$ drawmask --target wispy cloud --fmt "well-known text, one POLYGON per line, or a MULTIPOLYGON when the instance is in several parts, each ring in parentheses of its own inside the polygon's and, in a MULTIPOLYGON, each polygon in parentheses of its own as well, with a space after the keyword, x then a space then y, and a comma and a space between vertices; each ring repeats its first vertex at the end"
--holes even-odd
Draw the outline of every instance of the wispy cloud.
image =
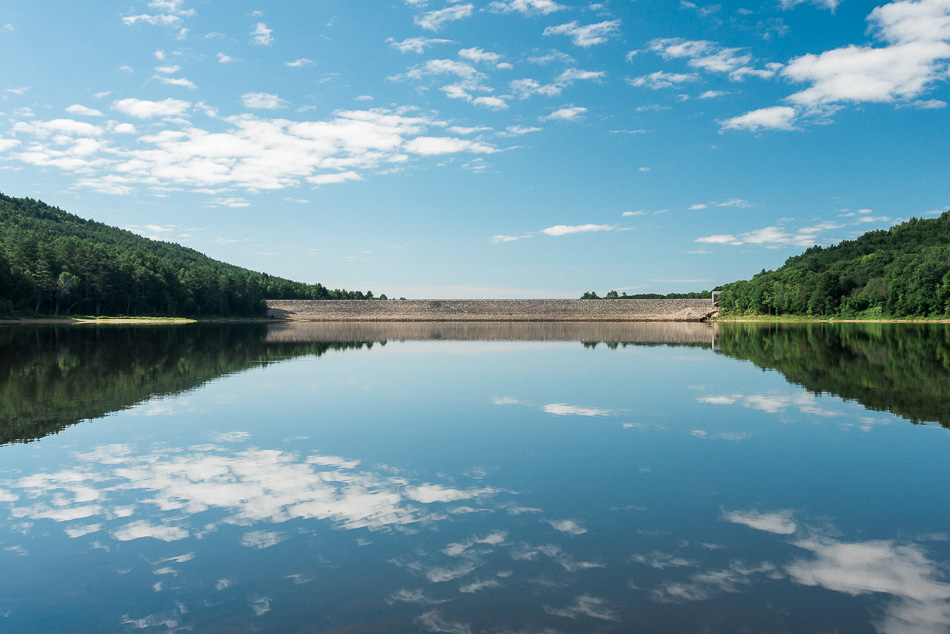
POLYGON ((472 4, 454 4, 441 9, 428 12, 418 15, 414 18, 414 22, 423 29, 434 31, 439 31, 446 23, 461 20, 470 17, 473 13, 474 8, 472 4))
POLYGON ((756 529, 782 535, 794 534, 798 529, 797 523, 793 519, 793 512, 787 509, 781 511, 766 513, 753 510, 745 511, 732 511, 723 513, 723 519, 730 522, 744 525, 756 529))
POLYGON ((584 224, 582 225, 555 225, 541 230, 540 233, 550 236, 561 236, 580 233, 601 232, 616 230, 616 225, 594 224, 584 224))
POLYGON ((726 120, 721 123, 721 130, 748 130, 753 132, 765 129, 784 130, 795 130, 794 122, 798 114, 794 108, 786 106, 773 106, 752 111, 726 120))
POLYGON ((548 115, 541 117, 541 121, 576 121, 584 118, 587 108, 575 106, 568 106, 554 111, 548 115))
POLYGON ((610 416, 614 413, 612 410, 599 408, 574 406, 563 403, 551 403, 540 407, 544 412, 560 416, 582 416, 589 417, 610 416))
POLYGON ((257 109, 270 110, 277 109, 287 106, 286 101, 281 99, 278 95, 266 93, 246 93, 241 97, 244 107, 251 109, 257 109))
POLYGON ((489 11, 497 13, 512 13, 517 12, 526 15, 547 15, 554 12, 569 8, 551 0, 513 0, 501 1, 497 0, 491 2, 488 6, 489 11))
POLYGON ((442 39, 419 37, 414 38, 409 38, 401 41, 397 41, 392 38, 386 40, 389 45, 402 53, 411 52, 421 54, 429 47, 435 44, 451 43, 454 41, 447 39, 442 39))
POLYGON ((577 20, 562 25, 546 27, 542 35, 568 35, 575 45, 586 48, 603 43, 618 35, 620 30, 620 20, 611 20, 582 26, 577 20))

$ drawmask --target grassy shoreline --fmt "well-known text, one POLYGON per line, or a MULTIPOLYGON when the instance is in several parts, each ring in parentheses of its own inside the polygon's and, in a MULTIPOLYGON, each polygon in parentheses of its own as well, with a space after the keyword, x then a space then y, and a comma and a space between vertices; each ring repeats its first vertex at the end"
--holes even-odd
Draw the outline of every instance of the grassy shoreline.
POLYGON ((707 321, 716 323, 733 322, 766 323, 919 323, 950 323, 950 318, 942 317, 918 317, 896 318, 845 318, 810 316, 791 315, 727 315, 713 318, 707 321))

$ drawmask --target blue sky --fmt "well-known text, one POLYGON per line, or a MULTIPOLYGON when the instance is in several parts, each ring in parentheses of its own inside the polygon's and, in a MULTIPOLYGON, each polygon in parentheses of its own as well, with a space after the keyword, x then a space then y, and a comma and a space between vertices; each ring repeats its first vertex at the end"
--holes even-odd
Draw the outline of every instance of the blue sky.
POLYGON ((0 193, 37 198, 82 216, 188 246, 225 261, 294 279, 411 298, 555 298, 616 289, 633 293, 701 290, 773 268, 813 244, 830 244, 913 217, 931 217, 947 209, 950 121, 947 108, 950 53, 950 0, 900 0, 887 4, 849 0, 783 0, 702 4, 685 0, 584 2, 544 0, 340 0, 262 2, 194 0, 135 0, 80 3, 3 0, 0 14, 0 193))

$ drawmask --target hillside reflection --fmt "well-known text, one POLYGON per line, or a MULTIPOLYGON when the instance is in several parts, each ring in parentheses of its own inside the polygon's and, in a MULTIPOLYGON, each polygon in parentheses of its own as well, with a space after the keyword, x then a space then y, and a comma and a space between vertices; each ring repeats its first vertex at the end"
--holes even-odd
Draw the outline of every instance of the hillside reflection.
POLYGON ((59 431, 82 420, 102 417, 111 412, 126 409, 155 396, 176 394, 193 389, 220 376, 240 372, 252 367, 305 355, 319 356, 332 349, 371 347, 371 342, 317 342, 282 344, 266 341, 267 327, 262 324, 212 325, 20 327, 0 329, 0 444, 31 441, 59 431))
POLYGON ((658 345, 700 347, 782 373, 788 381, 815 393, 828 393, 855 401, 872 410, 891 412, 914 423, 935 422, 950 428, 950 324, 818 324, 796 325, 665 323, 456 323, 370 324, 274 324, 83 327, 13 327, 0 330, 0 444, 33 441, 79 422, 131 407, 156 396, 176 394, 196 388, 209 381, 253 367, 303 356, 321 356, 331 350, 369 349, 387 342, 415 340, 573 341, 592 349, 602 343, 609 348, 658 345))
POLYGON ((890 412, 914 423, 936 422, 950 428, 950 324, 841 323, 837 324, 727 324, 720 324, 717 341, 718 352, 733 358, 752 362, 760 368, 778 370, 791 383, 799 385, 814 393, 827 393, 858 402, 870 410, 890 412))

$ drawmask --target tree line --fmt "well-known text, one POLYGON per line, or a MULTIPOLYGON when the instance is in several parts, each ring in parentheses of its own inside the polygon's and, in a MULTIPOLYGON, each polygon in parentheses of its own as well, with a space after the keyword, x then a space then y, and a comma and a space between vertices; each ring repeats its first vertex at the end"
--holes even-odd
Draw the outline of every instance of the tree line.
POLYGON ((723 285, 718 305, 725 312, 755 314, 824 316, 844 318, 923 317, 940 317, 950 315, 950 211, 934 219, 911 219, 890 229, 871 231, 855 239, 829 247, 813 246, 800 255, 789 258, 783 266, 773 271, 762 271, 748 280, 723 285))
POLYGON ((266 310, 264 299, 374 299, 374 293, 325 288, 322 284, 307 284, 253 271, 215 260, 192 249, 175 244, 147 239, 131 232, 79 217, 33 199, 8 197, 0 193, 0 314, 37 313, 55 315, 206 316, 262 316, 266 310))
POLYGON ((629 295, 625 292, 619 293, 615 290, 609 290, 602 298, 594 291, 585 292, 580 299, 709 299, 711 296, 711 292, 705 290, 697 292, 677 293, 660 294, 658 293, 642 293, 629 295))

